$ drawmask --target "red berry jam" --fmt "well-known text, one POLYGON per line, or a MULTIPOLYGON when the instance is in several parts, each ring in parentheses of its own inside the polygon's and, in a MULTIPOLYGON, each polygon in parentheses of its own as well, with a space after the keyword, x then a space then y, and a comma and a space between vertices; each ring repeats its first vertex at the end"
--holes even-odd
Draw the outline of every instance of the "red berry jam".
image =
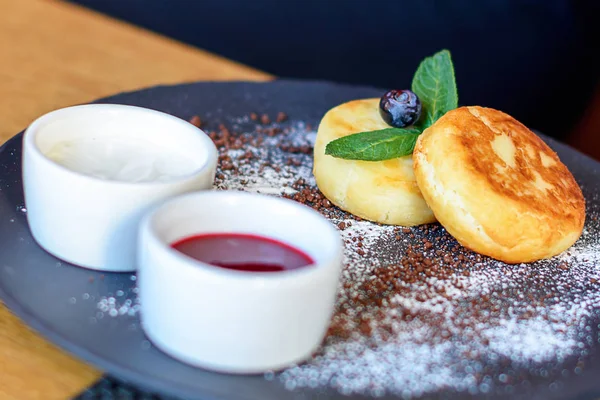
POLYGON ((191 236, 180 240, 172 244, 173 248, 190 257, 202 262, 226 269, 249 272, 278 272, 298 269, 313 264, 314 260, 302 251, 273 239, 254 235, 230 233, 218 233, 191 236))

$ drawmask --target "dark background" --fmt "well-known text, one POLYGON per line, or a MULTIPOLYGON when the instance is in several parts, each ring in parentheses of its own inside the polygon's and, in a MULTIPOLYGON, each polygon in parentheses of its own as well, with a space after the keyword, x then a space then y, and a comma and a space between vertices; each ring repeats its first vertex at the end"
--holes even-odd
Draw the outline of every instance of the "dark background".
POLYGON ((390 88, 408 88, 420 59, 446 47, 453 55, 461 104, 490 106, 507 112, 531 127, 563 140, 580 120, 597 86, 599 74, 600 0, 447 0, 187 0, 70 0, 83 5, 281 77, 320 79, 390 88))

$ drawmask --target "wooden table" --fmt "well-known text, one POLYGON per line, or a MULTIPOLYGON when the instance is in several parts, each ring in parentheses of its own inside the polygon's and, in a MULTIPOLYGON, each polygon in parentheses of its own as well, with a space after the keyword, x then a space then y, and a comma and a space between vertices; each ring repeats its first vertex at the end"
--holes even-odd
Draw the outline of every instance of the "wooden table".
MULTIPOLYGON (((32 0, 0 0, 0 108, 0 144, 20 131, 39 115, 54 109, 91 100, 116 93, 159 84, 203 80, 268 80, 269 75, 134 27, 70 4, 54 1, 32 0)), ((0 304, 0 399, 9 400, 42 399, 46 400, 70 398, 99 378, 102 373, 74 358, 37 335, 0 304)))

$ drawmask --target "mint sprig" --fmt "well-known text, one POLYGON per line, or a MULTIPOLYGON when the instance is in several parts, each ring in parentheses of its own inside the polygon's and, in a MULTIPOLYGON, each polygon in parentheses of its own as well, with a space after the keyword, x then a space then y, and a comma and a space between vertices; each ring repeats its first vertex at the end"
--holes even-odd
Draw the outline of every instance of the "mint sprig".
POLYGON ((453 65, 449 50, 443 50, 430 57, 425 58, 420 64, 413 78, 411 89, 421 100, 422 108, 422 114, 417 126, 423 130, 430 126, 448 111, 457 108, 458 104, 458 98, 453 65))
POLYGON ((411 154, 413 150, 418 136, 420 135, 421 131, 417 129, 388 128, 380 130, 363 132, 359 134, 355 134, 340 138, 328 143, 325 150, 325 154, 344 159, 370 161, 380 161, 399 157, 398 154, 411 154))
POLYGON ((450 52, 444 49, 430 57, 425 58, 420 64, 413 78, 411 89, 420 99, 422 106, 422 112, 421 117, 415 125, 407 128, 398 128, 392 127, 380 130, 360 132, 334 140, 327 144, 325 154, 338 158, 351 160, 380 161, 411 155, 419 135, 447 112, 458 107, 458 98, 453 66, 450 52))

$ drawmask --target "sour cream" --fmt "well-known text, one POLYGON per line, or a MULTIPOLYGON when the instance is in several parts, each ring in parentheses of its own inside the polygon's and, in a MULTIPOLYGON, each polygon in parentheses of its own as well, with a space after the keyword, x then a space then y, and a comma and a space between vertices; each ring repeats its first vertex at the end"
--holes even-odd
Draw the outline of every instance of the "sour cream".
POLYGON ((89 135, 62 141, 55 144, 46 152, 46 156, 55 162, 73 171, 106 180, 129 182, 165 182, 194 173, 200 166, 200 160, 195 160, 181 153, 149 141, 124 135, 105 135, 101 136, 89 135))
POLYGON ((125 272, 137 270, 137 251, 140 221, 151 208, 168 199, 192 192, 213 189, 219 151, 208 135, 183 119, 153 109, 116 104, 88 104, 59 109, 46 114, 33 121, 23 134, 22 169, 24 202, 27 209, 27 221, 36 243, 52 255, 71 264, 101 271, 125 272))

